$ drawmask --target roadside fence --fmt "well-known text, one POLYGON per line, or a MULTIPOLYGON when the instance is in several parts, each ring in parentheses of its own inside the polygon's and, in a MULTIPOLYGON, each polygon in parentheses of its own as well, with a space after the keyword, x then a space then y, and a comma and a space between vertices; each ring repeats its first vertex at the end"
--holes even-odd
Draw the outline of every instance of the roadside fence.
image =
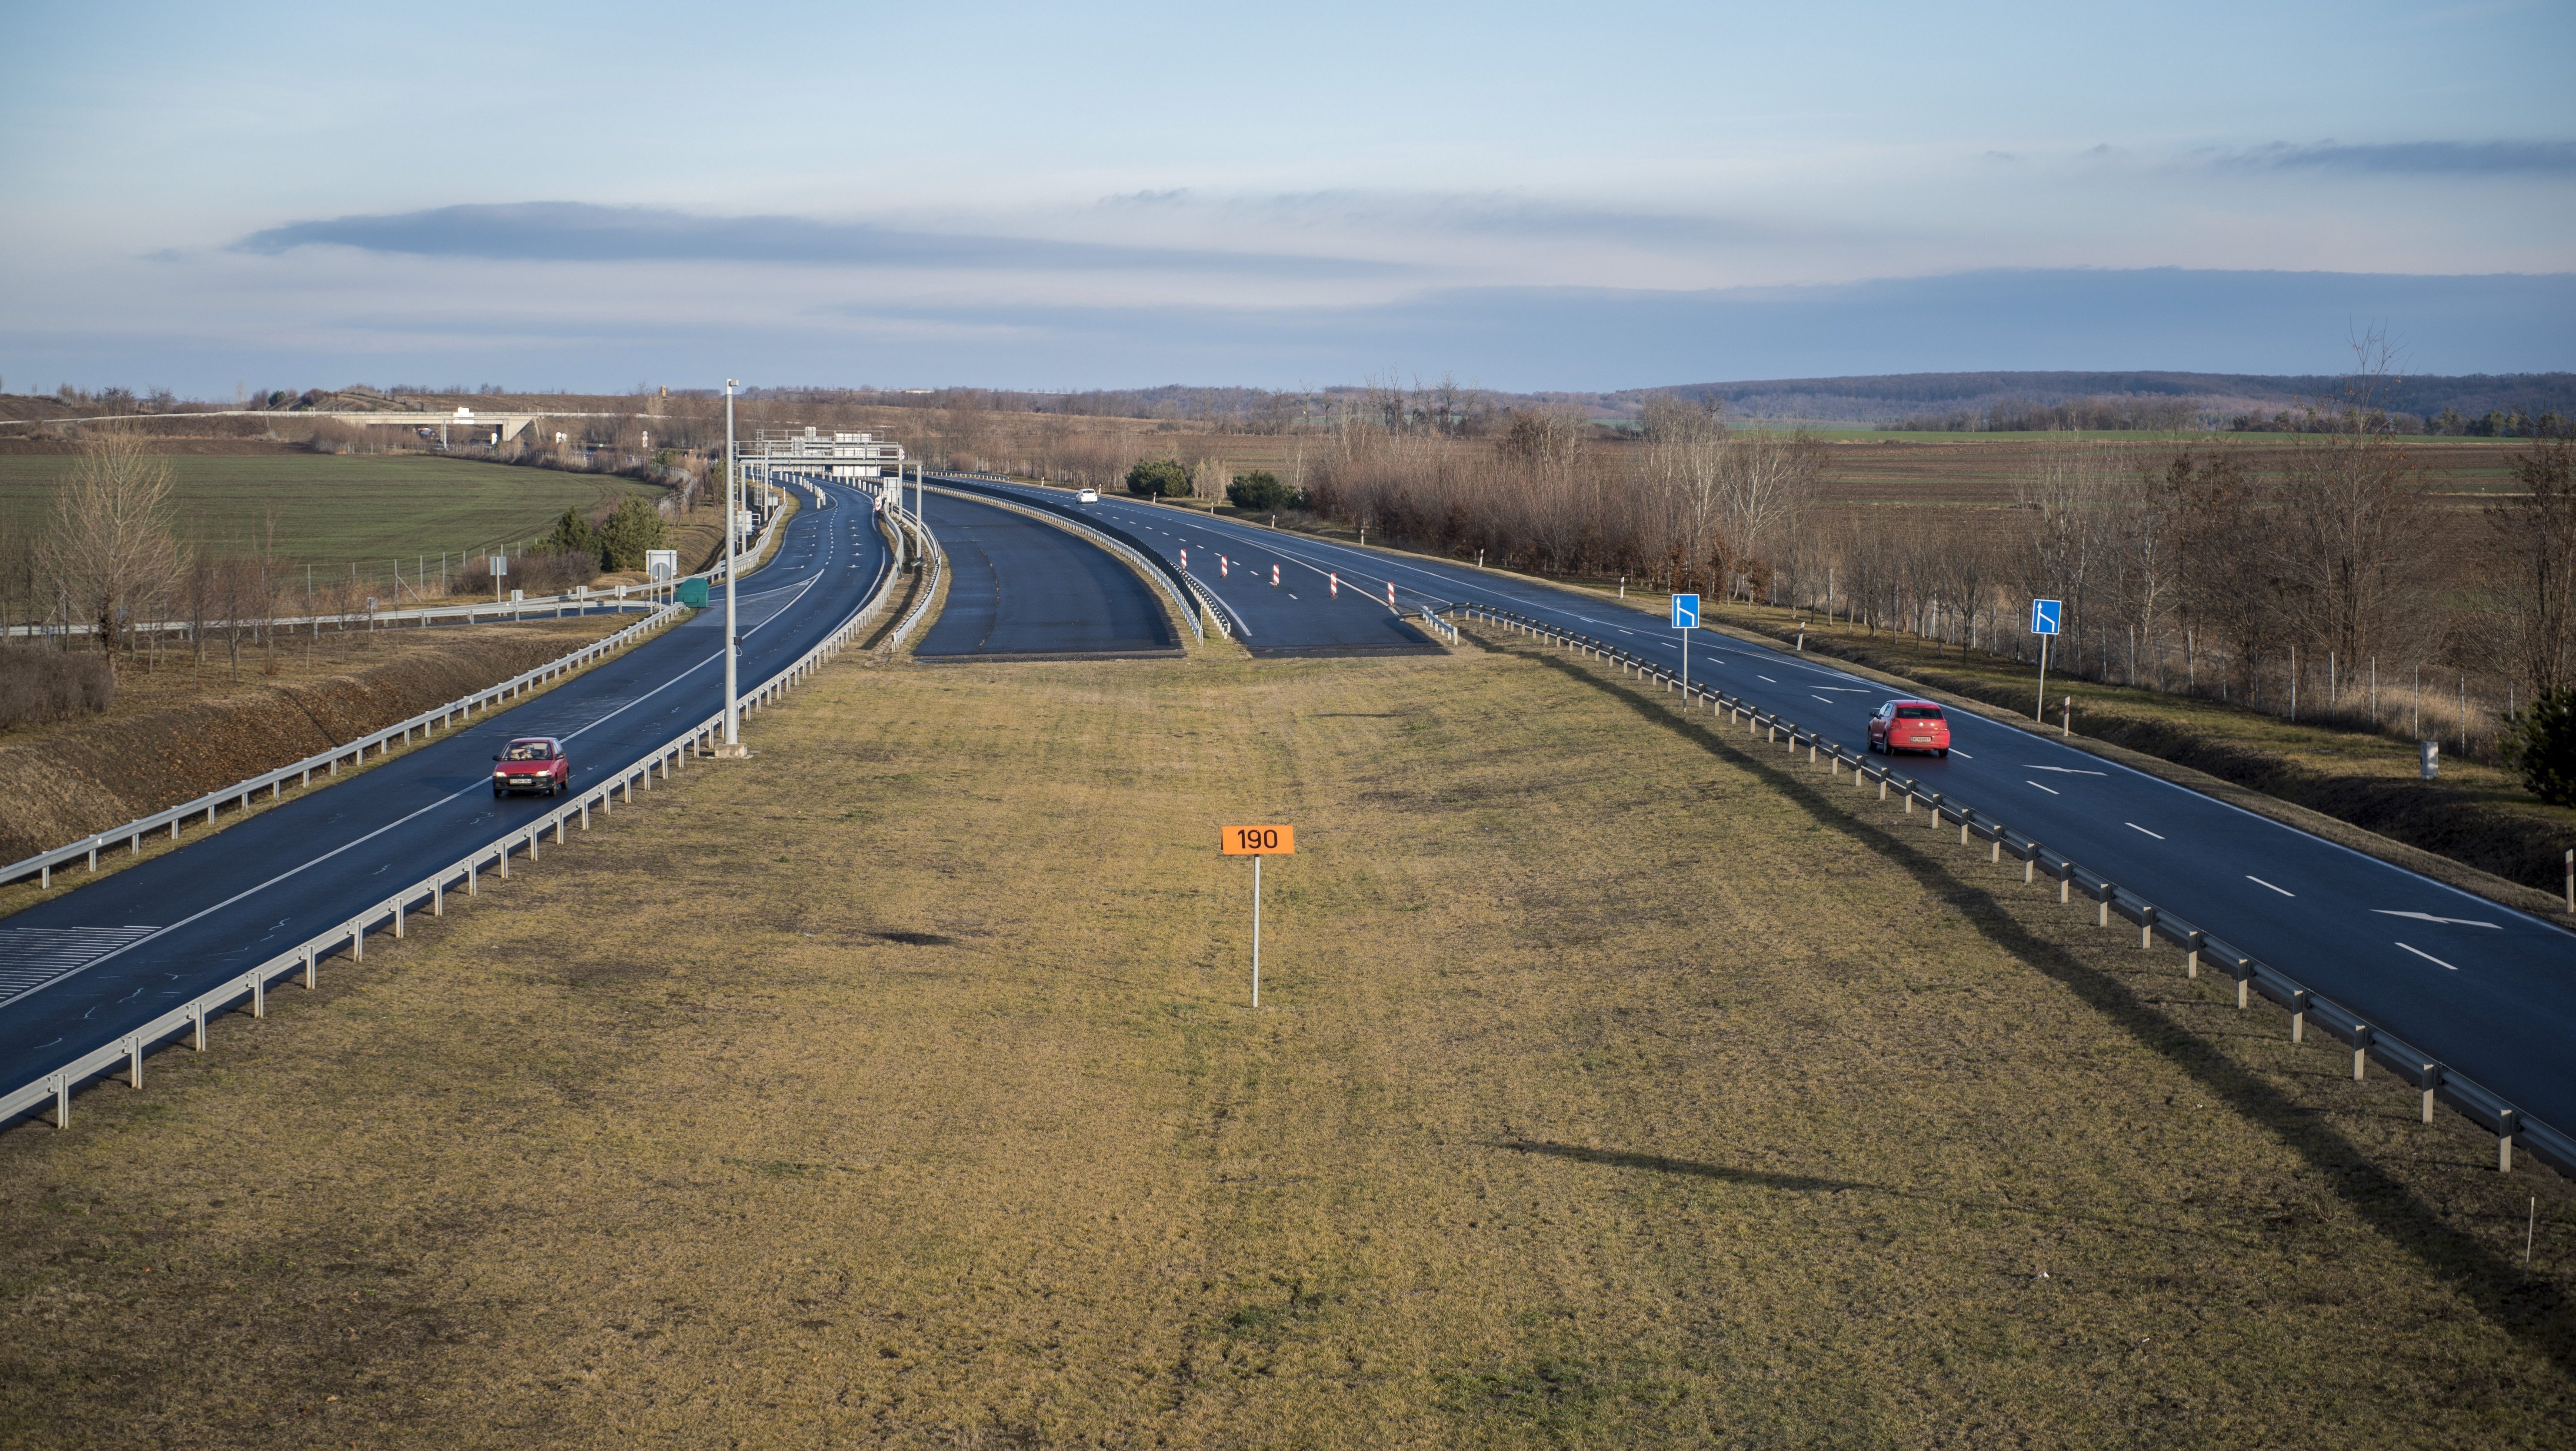
POLYGON ((2197 979, 2206 965, 2232 977, 2238 1009, 2246 1009, 2257 994, 2287 1009, 2294 1044, 2316 1030, 2350 1047, 2352 1080, 2360 1082, 2373 1058, 2420 1091, 2422 1122, 2433 1123, 2437 1102, 2445 1103, 2496 1137, 2498 1171, 2511 1171, 2518 1143, 2566 1177, 2576 1178, 2576 1139, 2538 1119, 2379 1024, 2201 928, 2169 907, 2159 905, 2010 826, 1990 813, 1927 788, 1805 726, 1695 681, 1686 688, 1670 670, 1617 645, 1514 612, 1486 605, 1458 605, 1453 611, 1601 661, 1664 692, 1683 691, 1683 710, 1702 708, 1795 759, 1803 747, 1808 764, 1823 763, 1837 778, 1848 768, 1856 790, 1875 786, 1881 801, 1897 795, 1909 816, 1922 807, 1933 832, 1956 826, 1962 847, 1985 841, 1993 863, 2009 857, 2024 864, 2023 881, 2054 880, 2062 904, 2080 895, 2096 906, 2096 926, 2108 929, 2118 922, 2137 928, 2142 951, 2160 940, 2184 953, 2186 977, 2197 979))

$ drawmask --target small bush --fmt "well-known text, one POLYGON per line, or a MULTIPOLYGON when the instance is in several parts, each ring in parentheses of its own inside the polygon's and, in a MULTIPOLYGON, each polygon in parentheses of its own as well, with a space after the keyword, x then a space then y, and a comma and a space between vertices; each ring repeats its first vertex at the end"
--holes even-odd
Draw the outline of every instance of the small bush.
POLYGON ((0 646, 0 728, 77 718, 104 711, 114 698, 115 680, 107 658, 93 650, 66 651, 32 646, 0 646))
POLYGON ((2527 788, 2547 804, 2576 807, 2576 687, 2569 687, 2535 698, 2528 707, 2505 715, 2499 744, 2507 763, 2519 772, 2527 788))
POLYGON ((606 569, 618 571, 639 570, 644 567, 646 551, 665 547, 665 523, 658 510, 642 497, 629 497, 621 502, 597 532, 601 562, 606 569))
POLYGON ((1283 482, 1267 470, 1234 476, 1226 490, 1227 501, 1239 510, 1254 513, 1272 513, 1302 507, 1304 500, 1301 492, 1283 482))
POLYGON ((1139 461, 1128 472, 1125 483, 1130 493, 1145 497, 1185 497, 1193 493, 1189 470, 1175 459, 1150 461, 1139 461))

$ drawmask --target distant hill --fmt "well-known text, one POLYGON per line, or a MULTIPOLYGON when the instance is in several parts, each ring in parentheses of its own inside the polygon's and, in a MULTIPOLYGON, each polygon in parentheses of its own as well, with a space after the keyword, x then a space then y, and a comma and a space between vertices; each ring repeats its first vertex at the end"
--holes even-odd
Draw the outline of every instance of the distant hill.
MULTIPOLYGON (((1913 374, 1696 383, 1602 395, 1602 402, 1621 412, 1655 393, 1724 400, 1729 416, 1882 425, 1911 421, 1926 427, 1959 426, 1957 418, 2002 419, 2085 404, 2090 412, 2129 416, 2129 426, 2168 427, 2220 424, 2240 415, 2266 416, 2297 409, 2306 400, 2340 397, 2351 380, 2331 375, 2281 376, 2166 372, 2058 371, 1913 374)), ((2576 416, 2576 373, 2401 377, 2378 380, 2373 394, 2380 407, 2427 420, 2450 411, 2473 418, 2492 413, 2576 416)))

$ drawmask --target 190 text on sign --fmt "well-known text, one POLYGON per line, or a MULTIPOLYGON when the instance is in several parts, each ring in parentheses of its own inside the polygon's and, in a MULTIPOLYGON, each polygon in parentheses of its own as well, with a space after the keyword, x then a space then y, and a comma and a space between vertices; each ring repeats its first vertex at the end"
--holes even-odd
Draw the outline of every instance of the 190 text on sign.
POLYGON ((1268 825, 1227 826, 1221 829, 1221 853, 1227 855, 1289 855, 1295 852, 1293 825, 1268 825))

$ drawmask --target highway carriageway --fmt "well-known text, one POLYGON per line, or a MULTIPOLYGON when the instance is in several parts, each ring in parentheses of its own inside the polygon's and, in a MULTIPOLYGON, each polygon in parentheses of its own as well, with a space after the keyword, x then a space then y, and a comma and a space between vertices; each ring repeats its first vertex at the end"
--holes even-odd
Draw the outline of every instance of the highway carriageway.
MULTIPOLYGON (((112 1042, 298 942, 329 928, 384 893, 536 819, 556 804, 538 796, 493 797, 490 758, 513 736, 546 735, 566 738, 576 791, 621 775, 690 724, 722 708, 722 602, 694 618, 519 706, 481 717, 376 768, 245 818, 218 832, 0 920, 0 1085, 24 1084, 91 1048, 112 1042)), ((805 654, 890 580, 892 564, 866 493, 829 485, 829 507, 808 508, 787 522, 774 559, 738 585, 744 688, 805 654)))
MULTIPOLYGON (((1906 756, 1899 768, 1933 792, 1982 811, 2288 973, 2563 1131, 2576 1130, 2576 932, 2008 723, 1949 708, 1954 744, 1950 757, 1906 756)), ((1681 643, 1660 617, 1538 582, 1454 563, 1344 545, 1189 511, 1108 497, 1078 509, 1116 524, 1173 561, 1187 548, 1192 574, 1279 644, 1299 638, 1300 614, 1276 607, 1255 615, 1275 559, 1304 604, 1335 573, 1347 597, 1355 583, 1383 609, 1389 583, 1403 612, 1472 603, 1499 607, 1625 648, 1672 671, 1681 665, 1681 643), (1214 554, 1266 561, 1251 573, 1216 577, 1214 554)), ((1865 751, 1867 717, 1899 692, 1813 657, 1704 631, 1690 631, 1689 678, 1865 751)), ((1010 485, 1012 491, 1066 505, 1070 491, 1010 485)))
POLYGON ((1150 586, 1125 563, 1091 540, 1025 513, 940 493, 929 493, 923 503, 923 519, 948 559, 949 589, 937 619, 913 652, 922 661, 1178 656, 1183 653, 1176 628, 1150 586))

